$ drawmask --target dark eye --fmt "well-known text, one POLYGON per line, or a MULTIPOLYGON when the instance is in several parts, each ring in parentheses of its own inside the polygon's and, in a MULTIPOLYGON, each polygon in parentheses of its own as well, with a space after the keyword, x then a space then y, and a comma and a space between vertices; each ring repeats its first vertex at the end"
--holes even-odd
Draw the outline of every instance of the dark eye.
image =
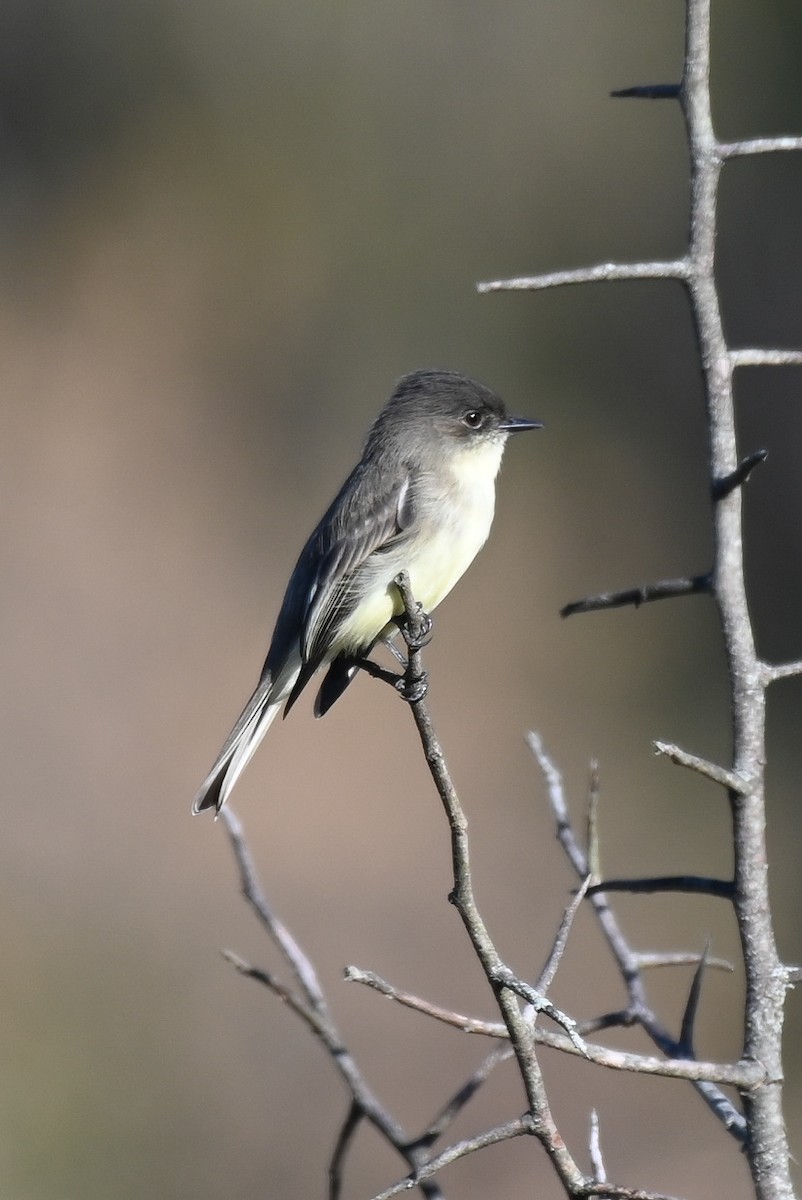
POLYGON ((476 410, 472 410, 465 414, 465 415, 462 419, 463 423, 470 429, 478 429, 484 424, 484 414, 476 410))

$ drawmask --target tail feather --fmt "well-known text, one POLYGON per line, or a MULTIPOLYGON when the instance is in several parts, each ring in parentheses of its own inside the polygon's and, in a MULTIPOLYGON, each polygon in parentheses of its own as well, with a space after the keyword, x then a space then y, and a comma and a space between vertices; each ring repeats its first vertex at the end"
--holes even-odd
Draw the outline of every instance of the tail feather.
POLYGON ((250 760, 277 715, 286 695, 285 688, 277 698, 270 677, 260 683, 243 711, 196 796, 191 811, 196 814, 213 807, 219 812, 228 798, 236 782, 250 760))

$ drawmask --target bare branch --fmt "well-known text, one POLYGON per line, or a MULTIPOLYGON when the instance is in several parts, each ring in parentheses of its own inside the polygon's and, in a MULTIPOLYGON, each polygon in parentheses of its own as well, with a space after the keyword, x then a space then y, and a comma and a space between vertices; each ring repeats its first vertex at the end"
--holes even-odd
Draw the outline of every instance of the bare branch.
POLYGON ((747 367, 798 365, 802 365, 802 351, 797 350, 748 348, 732 349, 729 352, 730 363, 733 368, 747 367))
MULTIPOLYGON (((425 1152, 415 1147, 403 1127, 390 1116, 368 1087, 347 1048, 333 1019, 312 963, 283 924, 272 911, 260 886, 244 837, 241 824, 228 805, 219 815, 228 833, 240 875, 243 894, 254 909, 272 939, 281 951, 301 986, 303 997, 298 996, 271 973, 252 966, 228 951, 226 956, 239 972, 262 983, 282 999, 308 1026, 326 1050, 344 1081, 352 1098, 352 1103, 414 1170, 426 1159, 425 1152)), ((424 1182, 421 1186, 422 1194, 430 1200, 444 1200, 438 1186, 424 1182)), ((339 1140, 345 1139, 344 1152, 352 1133, 348 1116, 339 1140)), ((340 1163, 333 1161, 335 1184, 340 1175, 340 1163)), ((336 1200, 337 1192, 329 1194, 336 1200)))
POLYGON ((226 828, 239 872, 241 888, 243 895, 254 911, 273 942, 281 952, 299 982, 310 1005, 320 1011, 325 1009, 325 1000, 316 972, 311 962, 288 929, 272 910, 262 890, 244 837, 241 823, 229 804, 219 812, 217 817, 226 828))
MULTIPOLYGON (((608 1069, 688 1080, 692 1082, 705 1081, 750 1089, 762 1083, 765 1077, 759 1064, 741 1062, 733 1064, 692 1061, 678 1053, 676 1057, 662 1058, 616 1050, 582 1040, 581 1044, 568 1036, 536 1027, 533 1036, 537 1043, 562 1052, 586 1058, 590 1062, 608 1069)), ((347 977, 353 981, 363 983, 404 1005, 465 1032, 498 1038, 509 1038, 509 1033, 504 1024, 480 1021, 443 1008, 398 989, 374 974, 349 968, 347 977)), ((641 1022, 640 1017, 628 1010, 581 1023, 581 1033, 616 1026, 627 1026, 641 1022)))
MULTIPOLYGON (((794 1194, 786 1128, 782 1110, 782 1035, 786 989, 774 933, 767 870, 765 786, 766 742, 766 707, 760 660, 757 655, 746 592, 741 498, 737 491, 713 505, 713 526, 715 599, 721 624, 731 693, 732 772, 726 772, 733 827, 735 906, 745 970, 745 1023, 743 1056, 762 1063, 768 1079, 765 1086, 744 1096, 744 1113, 749 1129, 747 1154, 757 1200, 791 1200, 794 1194)), ((710 480, 722 479, 738 467, 738 447, 730 352, 725 337, 715 275, 718 189, 723 160, 738 155, 802 148, 802 139, 760 139, 723 146, 716 141, 712 119, 710 89, 710 0, 687 0, 682 106, 691 159, 690 270, 688 287, 703 374, 709 437, 710 480)))
POLYGON ((543 290, 550 288, 589 283, 641 280, 648 279, 686 281, 688 276, 688 263, 686 259, 679 260, 625 263, 610 262, 594 266, 565 270, 512 279, 477 283, 477 291, 481 294, 504 291, 543 290))
MULTIPOLYGON (((679 1050, 676 1042, 662 1026, 649 1005, 639 967, 638 954, 630 947, 619 926, 616 917, 602 893, 589 898, 619 968, 630 998, 630 1005, 624 1014, 615 1014, 616 1018, 623 1017, 621 1024, 638 1023, 661 1050, 670 1057, 679 1050)), ((526 739, 546 781, 548 798, 556 824, 557 837, 576 874, 582 879, 589 873, 587 859, 579 844, 571 822, 560 772, 545 751, 539 736, 531 731, 526 739)), ((729 1132, 741 1143, 745 1142, 747 1133, 745 1120, 718 1086, 707 1079, 693 1083, 697 1091, 729 1132)), ((594 804, 598 804, 598 777, 593 773, 591 792, 594 804)), ((589 1029, 591 1024, 586 1022, 582 1029, 589 1029)), ((588 1047, 592 1056, 596 1047, 588 1047)))
POLYGON ((598 594, 565 605, 560 611, 560 615, 564 618, 575 614, 626 606, 637 606, 658 600, 689 595, 709 593, 711 589, 711 578, 708 572, 699 576, 668 579, 619 591, 598 594))
POLYGON ((748 792, 748 785, 745 779, 735 772, 685 751, 673 744, 656 741, 652 743, 656 755, 667 757, 672 763, 688 768, 722 786, 734 794, 743 795, 748 792))
POLYGON ((531 1009, 535 1017, 542 1013, 564 1029, 578 1053, 585 1055, 586 1048, 577 1031, 577 1022, 555 1006, 540 992, 513 973, 510 968, 500 963, 493 972, 493 982, 514 992, 526 1001, 528 1009, 531 1009))
POLYGON ((460 1142, 448 1148, 432 1159, 413 1174, 373 1197, 373 1200, 387 1200, 431 1178, 448 1165, 470 1154, 487 1147, 524 1135, 530 1135, 534 1133, 532 1118, 525 1115, 496 1128, 460 1142))
MULTIPOLYGON (((466 818, 446 765, 423 695, 413 696, 414 687, 409 686, 408 699, 428 766, 445 811, 450 831, 454 886, 451 897, 495 995, 516 1056, 527 1097, 533 1132, 543 1146, 563 1186, 569 1194, 576 1193, 586 1182, 558 1130, 552 1115, 535 1049, 535 1025, 521 1011, 513 986, 521 983, 502 962, 478 909, 473 889, 466 818)), ((403 600, 408 625, 409 665, 410 685, 423 674, 420 656, 420 633, 421 615, 412 595, 408 578, 404 573, 396 581, 403 600)), ((535 995, 526 999, 543 1000, 535 995)))
POLYGON ((252 965, 233 952, 227 950, 222 952, 225 960, 230 963, 239 974, 261 983, 270 990, 304 1021, 315 1034, 325 1040, 326 1030, 318 1012, 306 1003, 272 973, 252 965))
POLYGON ((514 1051, 510 1045, 492 1051, 461 1087, 450 1099, 417 1141, 421 1145, 430 1145, 442 1135, 480 1087, 486 1082, 495 1067, 514 1057, 514 1051))
POLYGON ((766 686, 773 682, 802 675, 802 660, 774 665, 765 663, 761 664, 761 672, 763 685, 766 686))
MULTIPOLYGON (((652 969, 666 967, 697 965, 701 960, 702 956, 698 954, 678 952, 676 953, 641 953, 637 955, 638 964, 641 969, 652 969)), ((732 963, 725 959, 710 956, 706 957, 706 964, 709 969, 715 969, 733 973, 735 968, 732 963)))
POLYGON ((598 817, 600 794, 598 761, 591 759, 587 807, 586 852, 588 868, 588 874, 586 878, 592 883, 597 883, 601 877, 601 863, 599 828, 599 821, 598 817))
POLYGON ((587 892, 592 878, 588 875, 577 890, 574 899, 565 912, 548 958, 542 969, 534 989, 541 995, 547 992, 551 985, 566 948, 568 937, 577 913, 587 892))
MULTIPOLYGON (((676 1057, 663 1058, 618 1050, 594 1043, 583 1042, 584 1050, 580 1052, 565 1034, 538 1028, 536 1032, 537 1043, 561 1052, 585 1058, 589 1062, 612 1070, 734 1087, 746 1093, 762 1087, 767 1080, 763 1065, 749 1060, 727 1063, 697 1060, 684 1057, 678 1043, 674 1042, 676 1057)), ((651 1032, 639 1016, 638 1023, 651 1032)))
POLYGON ((339 1200, 342 1189, 344 1164, 346 1155, 361 1122, 364 1116, 362 1108, 353 1100, 342 1125, 331 1158, 329 1168, 329 1200, 339 1200))
POLYGON ((589 1148, 591 1163, 596 1181, 604 1183, 608 1178, 602 1155, 600 1139, 600 1128, 597 1110, 593 1108, 591 1112, 589 1148))
POLYGON ((732 900, 734 892, 732 881, 689 875, 676 875, 672 876, 608 879, 600 881, 587 891, 590 896, 613 891, 626 892, 635 894, 669 892, 678 892, 709 895, 732 900))
POLYGON ((508 1038, 507 1027, 501 1022, 484 1021, 450 1010, 396 987, 373 972, 364 971, 354 966, 347 966, 344 972, 344 980, 365 985, 400 1004, 458 1029, 463 1032, 498 1038, 508 1038))
POLYGON ((727 142, 719 142, 717 146, 718 154, 724 159, 767 153, 786 152, 796 152, 802 150, 802 137, 790 136, 777 136, 727 142))

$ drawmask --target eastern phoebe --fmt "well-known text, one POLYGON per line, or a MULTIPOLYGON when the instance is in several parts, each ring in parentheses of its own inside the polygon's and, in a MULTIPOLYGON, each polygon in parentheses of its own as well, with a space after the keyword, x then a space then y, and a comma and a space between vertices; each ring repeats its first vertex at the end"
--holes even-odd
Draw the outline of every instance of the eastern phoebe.
POLYGON ((419 370, 401 378, 370 430, 360 459, 304 547, 289 581, 259 683, 194 800, 193 813, 215 806, 219 812, 283 703, 287 713, 313 675, 323 667, 329 667, 314 704, 318 718, 339 698, 378 641, 398 631, 394 619, 404 610, 394 580, 401 571, 407 571, 413 595, 427 613, 436 607, 458 581, 488 538, 494 514, 495 481, 509 434, 542 426, 540 422, 508 416, 503 400, 482 385, 454 372, 419 370))

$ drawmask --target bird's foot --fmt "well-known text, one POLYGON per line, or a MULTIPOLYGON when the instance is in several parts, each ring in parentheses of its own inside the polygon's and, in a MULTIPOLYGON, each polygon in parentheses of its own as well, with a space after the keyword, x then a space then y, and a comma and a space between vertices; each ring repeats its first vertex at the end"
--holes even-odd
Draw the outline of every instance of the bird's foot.
POLYGON ((409 615, 405 612, 396 617, 395 621, 410 652, 418 651, 428 645, 432 639, 433 623, 432 617, 423 610, 423 606, 416 601, 414 620, 410 620, 409 615))
POLYGON ((422 671, 419 675, 409 678, 407 673, 396 680, 395 687, 404 700, 411 704, 419 702, 426 696, 428 689, 428 672, 422 671))

